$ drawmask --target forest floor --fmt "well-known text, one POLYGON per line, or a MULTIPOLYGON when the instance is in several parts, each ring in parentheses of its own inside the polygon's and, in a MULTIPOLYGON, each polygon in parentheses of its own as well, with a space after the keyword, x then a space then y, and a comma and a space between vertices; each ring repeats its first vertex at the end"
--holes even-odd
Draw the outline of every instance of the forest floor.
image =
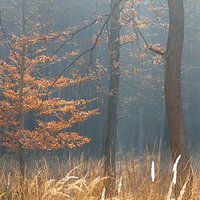
MULTIPOLYGON (((47 159, 27 160, 26 178, 23 182, 23 186, 20 185, 19 169, 17 160, 8 157, 0 158, 0 199, 5 200, 64 200, 68 199, 77 200, 105 200, 104 195, 104 184, 106 179, 103 175, 103 160, 98 160, 90 158, 86 160, 83 155, 78 159, 69 159, 65 161, 61 161, 57 158, 47 159)), ((173 196, 172 194, 170 198, 167 198, 172 180, 172 166, 167 160, 165 163, 161 161, 160 154, 152 156, 152 155, 147 154, 143 157, 135 156, 123 156, 123 160, 116 163, 117 168, 116 195, 111 200, 171 200, 173 196), (155 180, 153 183, 151 174, 152 162, 153 160, 155 163, 155 180)), ((198 195, 200 183, 200 174, 197 173, 197 166, 194 165, 194 182, 192 191, 194 196, 196 195, 195 199, 200 199, 198 195)))

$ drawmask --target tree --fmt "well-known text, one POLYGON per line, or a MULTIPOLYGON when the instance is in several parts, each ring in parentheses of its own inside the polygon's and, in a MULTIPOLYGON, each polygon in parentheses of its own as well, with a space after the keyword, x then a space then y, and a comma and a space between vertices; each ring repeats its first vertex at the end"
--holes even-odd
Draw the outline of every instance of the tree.
POLYGON ((106 182, 106 196, 112 196, 114 191, 115 183, 116 170, 115 167, 115 152, 116 142, 117 120, 117 110, 119 95, 120 68, 119 57, 120 59, 120 39, 119 41, 120 33, 120 11, 119 7, 120 3, 120 0, 112 0, 111 3, 111 11, 115 10, 111 17, 111 22, 109 34, 108 44, 110 60, 110 82, 108 98, 107 119, 106 127, 105 146, 105 174, 108 178, 106 182))
MULTIPOLYGON (((57 56, 48 55, 48 43, 58 38, 62 39, 63 34, 69 34, 64 31, 61 33, 42 34, 39 32, 34 32, 31 34, 22 34, 18 36, 13 34, 9 41, 9 53, 8 58, 4 60, 0 59, 0 73, 1 81, 0 88, 2 97, 0 103, 0 126, 3 130, 0 136, 0 141, 9 151, 18 152, 19 156, 21 178, 25 177, 25 169, 24 150, 26 149, 30 150, 34 149, 47 150, 54 150, 66 147, 71 148, 79 147, 91 140, 85 137, 80 136, 78 132, 73 132, 72 129, 75 124, 83 122, 90 117, 96 114, 98 110, 86 110, 87 104, 93 100, 80 99, 76 100, 65 100, 56 96, 56 92, 65 88, 70 87, 95 78, 93 74, 82 76, 77 69, 71 69, 72 76, 70 77, 60 76, 59 78, 47 77, 44 74, 40 65, 48 64, 49 65, 59 63, 60 58, 57 56), (31 111, 37 120, 37 124, 34 130, 28 130, 25 126, 25 122, 30 115, 28 115, 31 111), (44 119, 48 116, 48 120, 44 119)), ((69 52, 69 55, 74 56, 79 52, 69 52)))
MULTIPOLYGON (((190 164, 190 159, 189 152, 187 144, 187 139, 183 113, 182 107, 181 92, 181 63, 182 53, 184 38, 184 9, 182 0, 172 1, 174 0, 168 0, 169 8, 169 26, 168 41, 166 51, 158 45, 153 45, 148 43, 141 32, 139 26, 137 29, 141 37, 144 41, 146 48, 155 53, 159 54, 163 57, 165 64, 165 78, 164 82, 165 98, 166 107, 168 123, 169 131, 170 142, 171 148, 172 160, 175 161, 178 156, 181 155, 178 172, 178 180, 175 189, 176 196, 178 197, 181 190, 185 182, 189 180, 190 184, 187 184, 187 191, 185 194, 190 194, 190 190, 192 185, 192 172, 190 164)), ((153 62, 155 65, 158 64, 157 56, 153 62)), ((136 15, 136 11, 132 10, 132 16, 136 15)), ((134 19, 129 18, 127 22, 133 21, 134 23, 134 19)), ((190 199, 187 195, 186 199, 190 199)))
MULTIPOLYGON (((167 50, 165 56, 165 97, 167 116, 169 131, 170 142, 173 162, 180 154, 181 156, 178 172, 178 180, 176 186, 175 192, 177 197, 178 197, 182 187, 187 180, 188 182, 188 175, 190 183, 187 186, 187 190, 185 194, 189 195, 191 190, 192 180, 192 173, 190 165, 190 158, 187 143, 186 130, 184 122, 184 118, 183 114, 181 96, 181 65, 182 51, 184 40, 184 13, 183 0, 179 0, 175 1, 171 0, 168 0, 169 10, 169 30, 168 37, 167 50)), ((189 199, 189 196, 186 196, 185 199, 189 199)))
POLYGON ((187 182, 187 187, 184 199, 189 199, 191 191, 193 177, 190 162, 190 158, 187 141, 186 129, 185 125, 182 105, 181 90, 181 68, 182 54, 184 39, 184 9, 183 0, 179 0, 175 1, 171 0, 168 0, 169 12, 169 25, 167 46, 166 50, 161 49, 159 46, 149 45, 143 36, 142 36, 146 45, 149 50, 161 55, 164 61, 164 83, 165 101, 167 117, 168 125, 169 136, 171 149, 172 161, 174 162, 179 155, 181 155, 178 170, 177 183, 175 187, 175 193, 176 197, 178 197, 183 186, 187 182))

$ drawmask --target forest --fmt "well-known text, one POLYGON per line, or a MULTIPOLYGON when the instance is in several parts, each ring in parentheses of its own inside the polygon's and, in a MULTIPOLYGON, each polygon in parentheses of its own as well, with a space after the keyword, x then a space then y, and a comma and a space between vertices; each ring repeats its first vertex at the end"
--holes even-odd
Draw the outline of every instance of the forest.
POLYGON ((200 200, 200 160, 199 156, 200 132, 200 28, 199 20, 200 8, 200 0, 37 0, 0 0, 0 200, 127 200, 200 200))

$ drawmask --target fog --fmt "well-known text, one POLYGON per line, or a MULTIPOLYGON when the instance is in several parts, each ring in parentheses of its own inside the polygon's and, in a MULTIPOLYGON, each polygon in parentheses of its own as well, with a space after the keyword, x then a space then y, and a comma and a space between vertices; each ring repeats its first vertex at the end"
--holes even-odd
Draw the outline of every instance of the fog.
MULTIPOLYGON (((160 145, 165 150, 169 149, 168 127, 166 117, 164 93, 164 61, 157 55, 144 48, 145 44, 144 37, 148 44, 160 44, 161 47, 166 47, 168 32, 168 10, 164 5, 168 2, 152 1, 146 0, 135 8, 137 12, 136 20, 143 20, 145 26, 138 29, 128 27, 122 24, 121 33, 123 35, 133 33, 136 38, 134 42, 122 45, 120 49, 120 89, 118 107, 117 138, 117 152, 133 152, 143 154, 147 146, 151 152, 160 145), (155 59, 159 59, 158 63, 153 63, 155 59)), ((40 26, 40 32, 47 35, 51 32, 59 32, 65 30, 75 30, 90 24, 97 16, 101 22, 97 22, 90 26, 73 35, 72 39, 64 44, 65 38, 61 41, 52 41, 48 46, 47 54, 54 54, 60 56, 66 55, 73 51, 77 51, 81 53, 87 50, 94 42, 92 38, 101 30, 104 18, 110 11, 109 2, 105 0, 101 1, 77 0, 58 1, 54 0, 50 1, 42 1, 36 0, 32 1, 26 0, 25 6, 26 32, 30 36, 36 27, 40 26)), ((85 122, 74 126, 72 130, 78 130, 81 135, 91 138, 91 142, 80 148, 71 150, 74 154, 84 152, 88 155, 95 156, 101 156, 104 148, 104 142, 106 125, 107 107, 107 96, 109 85, 109 66, 110 64, 107 43, 107 31, 110 25, 108 23, 101 35, 101 43, 94 48, 92 59, 94 66, 88 66, 90 59, 90 55, 86 54, 82 57, 85 62, 81 65, 75 63, 66 69, 64 76, 71 76, 71 69, 78 69, 82 74, 86 73, 95 73, 98 71, 103 71, 103 75, 94 80, 79 84, 56 92, 54 95, 68 100, 81 98, 86 99, 95 99, 89 106, 90 109, 98 109, 98 114, 92 117, 85 122)), ((200 26, 198 21, 200 4, 198 1, 185 1, 185 36, 184 47, 181 70, 182 96, 185 120, 188 136, 188 141, 191 152, 198 150, 200 139, 199 135, 200 129, 200 85, 199 48, 200 44, 199 31, 200 26)), ((20 1, 8 0, 1 0, 1 42, 1 50, 0 55, 2 60, 8 60, 8 57, 10 37, 14 35, 19 36, 22 30, 21 17, 21 8, 20 1)), ((74 57, 47 65, 40 71, 44 76, 51 77, 57 77, 62 72, 63 68, 73 62, 74 57)), ((32 130, 36 127, 36 121, 33 110, 31 113, 27 113, 25 119, 25 128, 32 130)), ((61 152, 69 150, 64 148, 61 152)))

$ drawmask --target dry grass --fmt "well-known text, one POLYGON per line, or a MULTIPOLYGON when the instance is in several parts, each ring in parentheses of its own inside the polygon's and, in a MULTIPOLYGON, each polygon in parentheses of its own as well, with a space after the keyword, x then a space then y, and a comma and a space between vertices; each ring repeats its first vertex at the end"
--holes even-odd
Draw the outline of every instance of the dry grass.
MULTIPOLYGON (((5 200, 21 200, 23 195, 25 200, 64 200, 68 199, 79 200, 99 200, 104 199, 102 194, 104 189, 104 182, 106 178, 103 175, 103 160, 99 160, 89 159, 85 160, 82 156, 79 160, 73 159, 61 162, 57 159, 53 159, 53 162, 48 162, 44 159, 29 163, 27 171, 27 176, 24 182, 23 189, 21 189, 17 162, 11 159, 6 162, 1 160, 0 183, 0 199, 5 200)), ((148 155, 143 158, 131 156, 124 157, 124 159, 117 163, 116 195, 112 200, 162 200, 167 199, 172 181, 171 171, 172 166, 167 167, 166 163, 161 163, 159 155, 153 159, 155 162, 155 181, 152 183, 151 174, 151 168, 152 156, 148 155)), ((197 195, 198 189, 198 185, 200 184, 200 176, 196 172, 192 194, 197 195)), ((195 199, 200 199, 200 197, 196 197, 195 199)), ((173 195, 168 199, 172 199, 173 195)))

